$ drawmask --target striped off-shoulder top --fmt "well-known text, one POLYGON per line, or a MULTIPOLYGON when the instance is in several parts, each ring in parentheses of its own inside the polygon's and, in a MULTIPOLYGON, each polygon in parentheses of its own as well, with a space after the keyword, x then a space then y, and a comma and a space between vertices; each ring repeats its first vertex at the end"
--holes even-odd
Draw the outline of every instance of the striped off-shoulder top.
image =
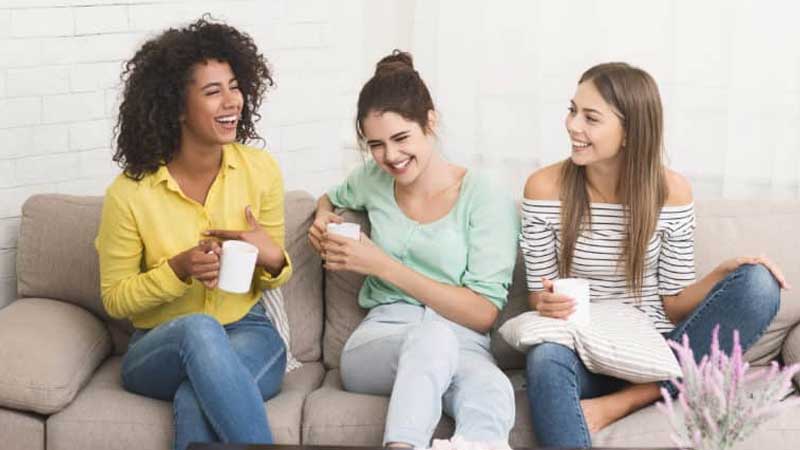
MULTIPOLYGON (((624 208, 621 204, 592 203, 590 207, 592 223, 591 229, 580 231, 569 276, 590 279, 591 302, 621 302, 635 306, 649 317, 658 331, 666 332, 674 328, 664 312, 661 296, 676 294, 695 280, 694 238, 695 217, 693 204, 662 207, 655 231, 647 247, 642 291, 638 299, 627 287, 621 254, 625 229, 624 208)), ((543 289, 541 278, 559 279, 558 266, 562 244, 560 214, 561 202, 550 200, 524 200, 522 206, 522 229, 520 245, 524 258, 528 291, 539 291, 543 289)))

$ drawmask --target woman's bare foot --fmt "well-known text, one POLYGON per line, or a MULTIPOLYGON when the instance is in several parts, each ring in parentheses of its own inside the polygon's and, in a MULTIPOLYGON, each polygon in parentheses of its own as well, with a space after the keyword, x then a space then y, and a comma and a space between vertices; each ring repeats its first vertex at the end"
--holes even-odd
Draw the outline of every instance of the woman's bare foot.
POLYGON ((619 419, 657 400, 660 396, 659 384, 654 383, 646 383, 627 386, 621 390, 611 394, 590 399, 585 399, 580 402, 588 428, 591 433, 597 432, 619 419))
POLYGON ((588 428, 591 433, 596 433, 610 424, 626 415, 625 409, 617 402, 609 396, 604 396, 591 399, 580 400, 581 405, 588 428))

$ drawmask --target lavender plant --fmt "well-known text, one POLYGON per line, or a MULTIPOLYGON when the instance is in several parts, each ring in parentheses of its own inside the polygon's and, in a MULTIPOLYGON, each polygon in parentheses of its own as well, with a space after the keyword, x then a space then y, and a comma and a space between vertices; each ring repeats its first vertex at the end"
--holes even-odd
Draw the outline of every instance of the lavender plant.
POLYGON ((710 352, 697 364, 690 346, 688 336, 683 336, 682 345, 670 340, 669 345, 675 350, 684 375, 681 380, 672 379, 678 391, 677 401, 683 414, 677 412, 670 394, 665 388, 661 389, 663 400, 657 406, 668 418, 673 429, 672 440, 679 446, 692 446, 698 450, 723 450, 731 448, 735 443, 743 440, 764 422, 777 415, 783 409, 790 406, 800 404, 800 400, 796 397, 782 401, 792 390, 791 379, 800 369, 798 364, 780 369, 776 361, 768 368, 749 371, 749 363, 744 362, 737 329, 733 334, 734 345, 730 357, 720 350, 718 336, 719 324, 713 330, 710 352))

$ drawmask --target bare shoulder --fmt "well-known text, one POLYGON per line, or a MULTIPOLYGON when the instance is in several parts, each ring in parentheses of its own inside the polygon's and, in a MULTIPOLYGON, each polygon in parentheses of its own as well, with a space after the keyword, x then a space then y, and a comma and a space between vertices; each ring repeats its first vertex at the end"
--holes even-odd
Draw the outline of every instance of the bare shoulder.
POLYGON ((670 169, 665 169, 665 176, 668 189, 668 197, 666 203, 669 206, 678 206, 690 204, 693 200, 693 195, 690 183, 684 176, 670 169))
POLYGON ((541 168, 532 173, 527 179, 524 191, 524 198, 532 200, 559 200, 559 180, 562 162, 559 162, 554 164, 541 168))

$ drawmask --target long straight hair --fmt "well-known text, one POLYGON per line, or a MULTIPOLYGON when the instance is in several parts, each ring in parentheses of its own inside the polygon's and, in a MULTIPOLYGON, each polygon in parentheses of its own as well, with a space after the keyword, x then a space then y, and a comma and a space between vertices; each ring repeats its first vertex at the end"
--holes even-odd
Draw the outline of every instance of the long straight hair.
MULTIPOLYGON (((663 162, 663 115, 660 97, 656 83, 647 72, 624 63, 605 63, 590 68, 581 77, 579 83, 592 82, 604 100, 621 114, 624 142, 620 150, 621 166, 616 192, 623 206, 626 231, 620 262, 624 263, 626 280, 629 288, 637 295, 641 293, 648 245, 656 227, 660 211, 666 200, 668 193, 663 162)), ((571 270, 577 239, 583 229, 591 227, 590 202, 587 187, 585 167, 575 164, 568 158, 562 165, 560 180, 560 197, 562 204, 562 247, 559 264, 559 272, 567 277, 571 270)))

